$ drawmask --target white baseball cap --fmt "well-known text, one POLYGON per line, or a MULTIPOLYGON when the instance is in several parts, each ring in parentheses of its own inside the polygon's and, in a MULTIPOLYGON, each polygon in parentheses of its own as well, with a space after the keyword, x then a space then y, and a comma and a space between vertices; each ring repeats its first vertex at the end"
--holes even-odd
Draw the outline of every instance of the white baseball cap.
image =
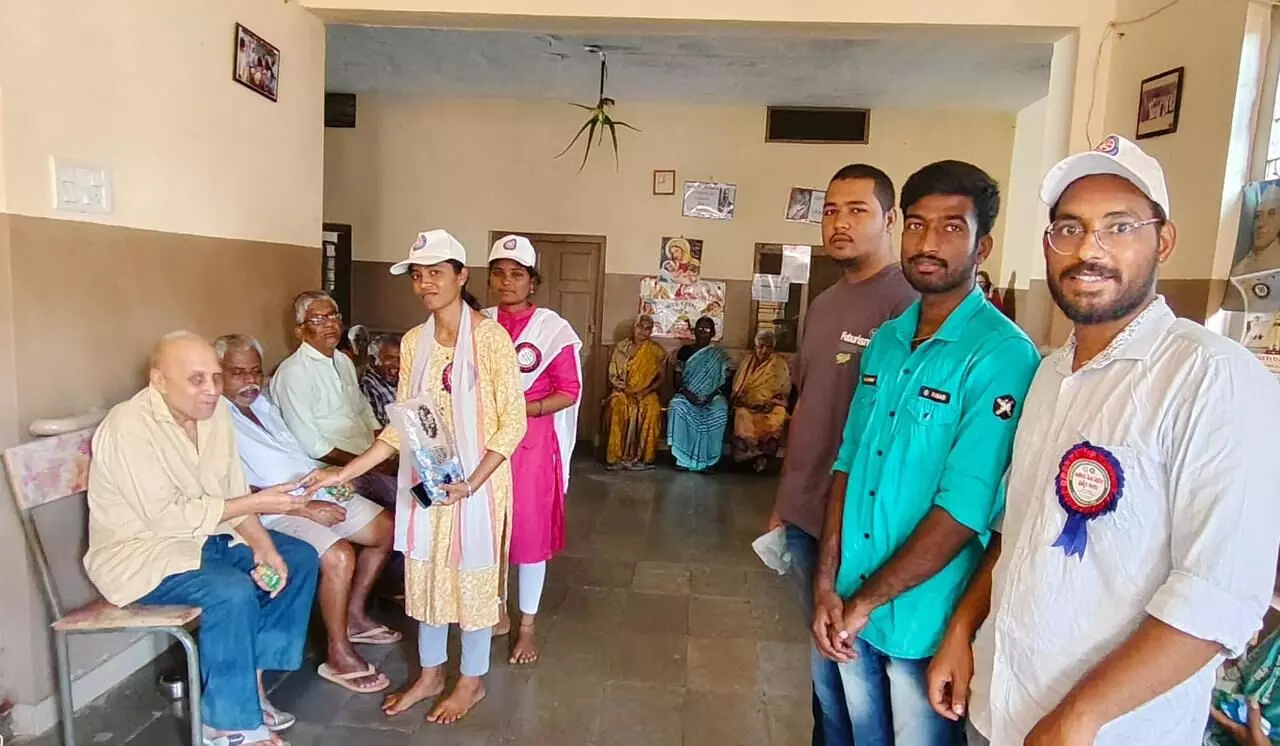
POLYGON ((497 240, 493 245, 488 260, 490 264, 499 259, 506 259, 514 261, 527 268, 536 268, 537 260, 536 252, 531 242, 525 237, 517 235, 507 235, 497 240))
POLYGON ((1164 172, 1158 160, 1146 153, 1134 143, 1123 137, 1113 134, 1107 136, 1095 150, 1071 155, 1061 161, 1050 170, 1042 182, 1041 199, 1047 205, 1054 206, 1072 183, 1086 176, 1104 174, 1120 176, 1134 184, 1149 198, 1163 209, 1166 218, 1171 217, 1169 196, 1164 172))
POLYGON ((462 244, 444 229, 435 229, 419 233, 409 252, 407 258, 393 265, 389 272, 394 275, 402 275, 409 271, 412 265, 429 266, 451 260, 466 264, 466 251, 462 244))

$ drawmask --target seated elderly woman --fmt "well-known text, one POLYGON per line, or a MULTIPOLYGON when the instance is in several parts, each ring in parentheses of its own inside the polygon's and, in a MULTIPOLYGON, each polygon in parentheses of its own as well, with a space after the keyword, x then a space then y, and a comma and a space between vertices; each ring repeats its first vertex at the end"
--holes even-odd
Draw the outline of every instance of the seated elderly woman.
POLYGON ((782 446, 787 416, 786 404, 789 396, 791 384, 789 367, 786 361, 776 354, 776 336, 772 330, 761 330, 756 336, 754 353, 739 369, 732 386, 732 403, 734 410, 734 425, 731 443, 734 460, 740 463, 751 461, 756 472, 763 472, 768 466, 769 458, 777 456, 782 446))
POLYGON ((728 359, 724 352, 712 343, 715 332, 714 321, 707 316, 697 319, 694 328, 694 342, 681 348, 677 354, 676 375, 677 392, 668 406, 668 440, 678 470, 704 471, 715 465, 722 455, 724 435, 728 419, 728 405, 721 391, 725 383, 728 359))
POLYGON ((652 468, 661 429, 661 406, 657 391, 663 380, 666 351, 651 339, 654 323, 649 315, 640 315, 634 324, 631 338, 618 342, 610 359, 608 374, 611 392, 604 402, 607 433, 606 465, 609 470, 623 469, 644 470, 652 468))

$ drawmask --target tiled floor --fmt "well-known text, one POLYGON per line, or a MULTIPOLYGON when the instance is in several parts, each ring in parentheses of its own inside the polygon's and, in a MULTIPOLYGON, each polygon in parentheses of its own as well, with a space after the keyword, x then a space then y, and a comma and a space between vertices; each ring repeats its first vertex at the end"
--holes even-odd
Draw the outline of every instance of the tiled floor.
MULTIPOLYGON (((525 669, 506 664, 506 642, 495 642, 487 699, 465 720, 449 727, 424 724, 425 704, 391 720, 379 712, 380 696, 352 695, 316 677, 317 659, 309 657, 302 670, 273 681, 273 703, 297 715, 300 723, 284 735, 296 746, 398 746, 410 744, 465 746, 504 744, 571 746, 784 746, 807 743, 811 727, 805 626, 790 589, 756 559, 749 545, 766 522, 776 482, 769 478, 732 474, 701 476, 667 471, 609 473, 587 461, 577 466, 568 505, 568 549, 551 566, 539 626, 543 639, 542 661, 525 669)), ((182 744, 182 722, 154 688, 156 670, 147 668, 78 716, 80 744, 158 746, 182 744)), ((418 668, 411 641, 396 647, 364 649, 398 687, 418 668)), ((58 738, 51 733, 34 743, 55 746, 58 738)))

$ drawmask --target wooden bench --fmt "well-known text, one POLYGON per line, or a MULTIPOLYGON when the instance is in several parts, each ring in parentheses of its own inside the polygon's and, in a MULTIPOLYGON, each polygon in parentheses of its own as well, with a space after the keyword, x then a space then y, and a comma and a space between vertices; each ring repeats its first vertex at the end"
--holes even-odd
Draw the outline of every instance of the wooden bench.
POLYGON ((3 459, 31 558, 38 570, 44 593, 52 615, 57 663, 60 727, 65 746, 75 746, 74 709, 69 651, 70 635, 138 631, 165 633, 177 639, 183 646, 187 659, 187 689, 190 714, 192 746, 202 746, 201 683, 197 646, 186 627, 197 620, 201 612, 196 607, 131 605, 121 608, 100 599, 75 609, 65 610, 57 590, 33 514, 39 508, 69 497, 86 498, 92 439, 95 427, 32 441, 6 450, 3 459))

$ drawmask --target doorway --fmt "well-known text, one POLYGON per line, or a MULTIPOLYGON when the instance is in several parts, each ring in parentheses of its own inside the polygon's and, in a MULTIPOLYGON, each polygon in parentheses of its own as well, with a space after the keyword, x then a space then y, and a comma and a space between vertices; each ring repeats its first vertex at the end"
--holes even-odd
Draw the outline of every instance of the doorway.
MULTIPOLYGON (((582 340, 582 376, 577 436, 579 440, 593 440, 599 425, 604 376, 602 367, 605 357, 599 331, 602 323, 605 238, 601 236, 525 233, 506 231, 490 231, 490 243, 511 232, 527 237, 537 250, 541 282, 534 296, 534 302, 559 314, 569 322, 582 340)), ((485 283, 486 306, 493 305, 485 283)))

